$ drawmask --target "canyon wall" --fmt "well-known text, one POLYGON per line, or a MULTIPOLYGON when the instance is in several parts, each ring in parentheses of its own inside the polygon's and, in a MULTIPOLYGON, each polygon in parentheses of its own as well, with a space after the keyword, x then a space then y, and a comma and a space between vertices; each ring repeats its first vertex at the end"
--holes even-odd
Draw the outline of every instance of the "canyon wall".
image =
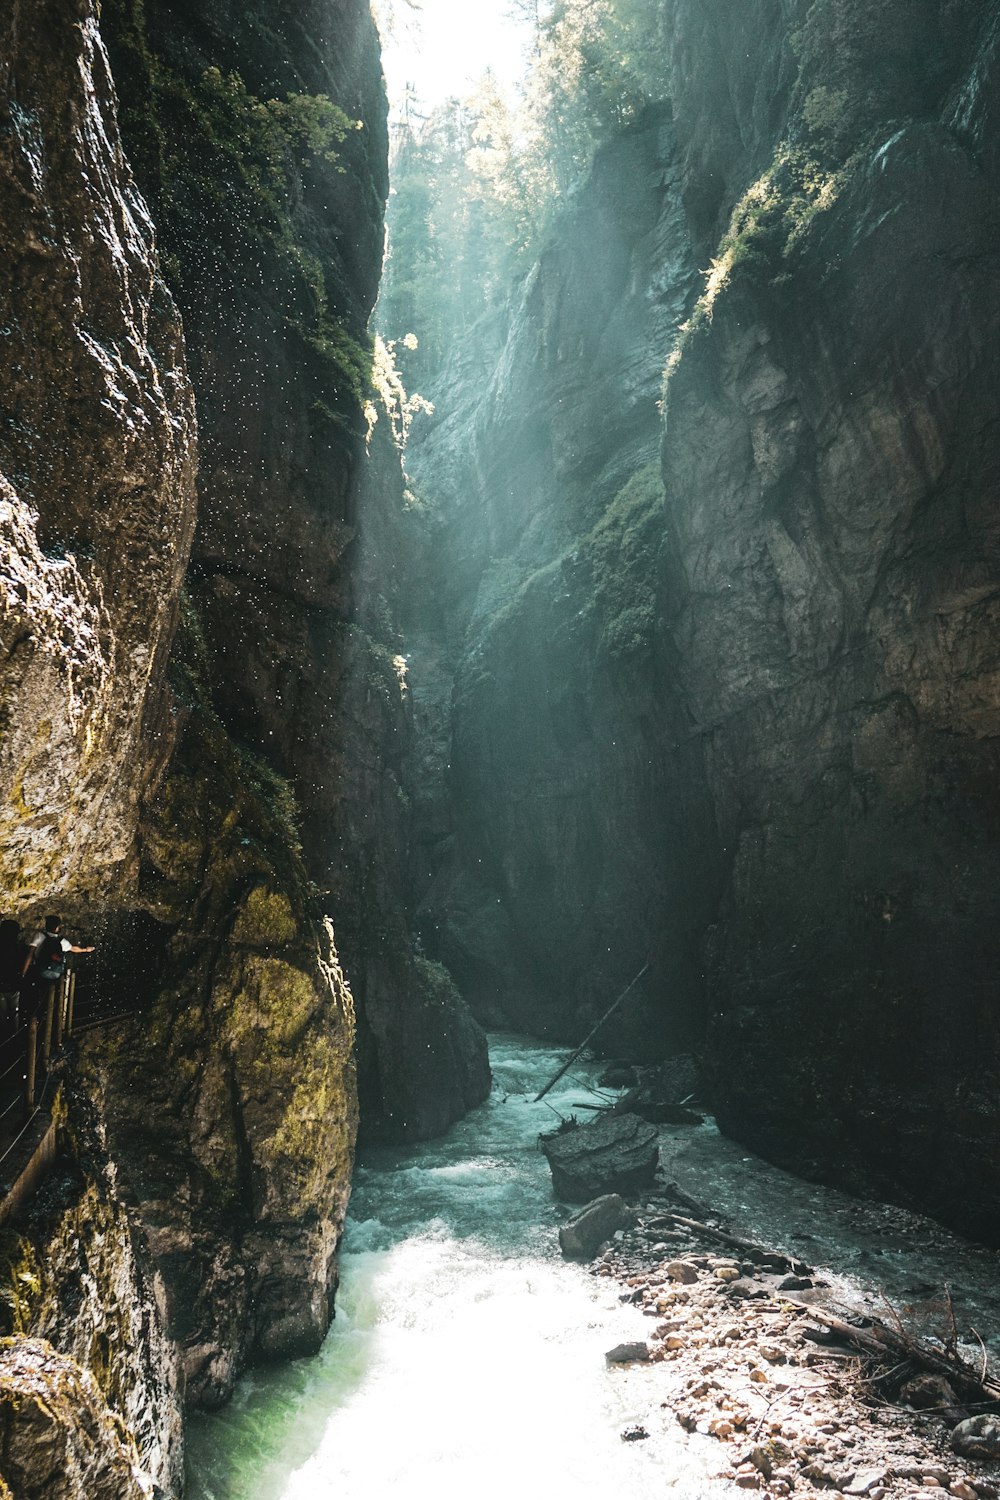
POLYGON ((444 1128, 489 1089, 485 1041, 446 977, 414 956, 400 893, 408 832, 403 766, 410 723, 399 665, 396 572, 404 507, 402 477, 366 331, 382 261, 387 135, 378 41, 367 4, 334 7, 321 0, 290 13, 275 5, 188 8, 117 1, 104 9, 123 98, 124 130, 162 229, 183 318, 200 424, 199 520, 188 584, 214 710, 235 741, 287 781, 299 808, 303 861, 316 891, 313 906, 332 917, 361 1026, 361 1079, 366 1123, 372 1132, 423 1137, 444 1128))
POLYGON ((60 3, 6 6, 2 20, 0 204, 6 249, 2 273, 4 398, 0 430, 0 568, 3 671, 0 759, 0 869, 6 899, 19 909, 57 904, 68 910, 122 887, 134 871, 137 807, 169 750, 165 669, 194 528, 195 420, 179 317, 155 258, 153 223, 125 162, 116 127, 113 84, 92 5, 60 3))
POLYGON ((978 5, 732 4, 717 0, 662 8, 671 98, 605 148, 501 324, 475 330, 488 370, 459 350, 435 392, 436 416, 416 420, 410 461, 422 501, 439 618, 414 644, 432 666, 422 704, 421 837, 414 873, 424 932, 486 1016, 578 1038, 647 959, 651 967, 602 1042, 647 1058, 701 1042, 721 1125, 787 1164, 902 1197, 978 1235, 1000 1235, 995 1179, 997 1026, 990 998, 996 964, 997 576, 996 467, 996 23, 978 5))
POLYGON ((4 1266, 13 1299, 0 1402, 17 1417, 0 1463, 13 1486, 56 1482, 22 1463, 45 1401, 69 1479, 95 1493, 177 1491, 182 1468, 181 1409, 224 1402, 247 1362, 316 1350, 332 1317, 337 1248, 348 1200, 358 1119, 355 992, 364 1012, 362 1062, 373 1132, 424 1135, 441 1129, 490 1088, 484 1039, 445 973, 415 952, 397 893, 408 836, 402 765, 410 729, 391 595, 381 576, 398 544, 403 485, 387 412, 373 384, 368 321, 381 265, 387 131, 377 37, 367 3, 233 6, 51 0, 4 11, 0 208, 5 231, 3 421, 0 437, 0 704, 0 852, 5 912, 29 925, 53 908, 100 949, 81 977, 81 997, 128 1014, 82 1039, 73 1090, 60 1094, 60 1190, 11 1230, 4 1266), (108 1473, 86 1467, 104 1432, 108 1473))
MULTIPOLYGON (((186 370, 180 316, 161 275, 149 211, 136 188, 117 133, 113 84, 93 5, 53 0, 45 5, 8 5, 1 23, 0 215, 4 223, 2 421, 0 428, 0 700, 2 704, 0 863, 5 913, 29 918, 56 905, 71 918, 127 902, 137 876, 139 811, 172 753, 175 731, 166 671, 194 527, 196 438, 193 394, 186 370)), ((77 1479, 92 1494, 150 1494, 153 1480, 173 1489, 181 1474, 180 1408, 175 1355, 163 1333, 153 1279, 141 1268, 142 1234, 130 1225, 91 1124, 84 1149, 78 1123, 64 1134, 67 1157, 43 1204, 2 1235, 4 1341, 0 1389, 5 1434, 0 1471, 16 1495, 77 1479)))

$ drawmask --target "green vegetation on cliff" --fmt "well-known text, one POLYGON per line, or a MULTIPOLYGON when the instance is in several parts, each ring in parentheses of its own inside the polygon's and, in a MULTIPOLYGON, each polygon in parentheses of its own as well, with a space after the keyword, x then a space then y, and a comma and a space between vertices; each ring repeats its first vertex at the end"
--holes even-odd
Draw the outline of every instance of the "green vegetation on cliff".
POLYGON ((264 98, 250 91, 240 73, 210 66, 189 77, 150 46, 143 0, 105 0, 101 23, 109 40, 122 99, 121 126, 136 173, 161 232, 167 276, 184 310, 210 293, 268 298, 281 312, 286 334, 299 339, 318 361, 324 392, 312 405, 319 417, 360 430, 359 414, 370 388, 373 349, 365 328, 344 316, 330 266, 316 251, 313 229, 302 203, 309 189, 344 171, 340 149, 351 133, 365 128, 325 94, 287 92, 283 98, 264 98))
POLYGON ((664 523, 664 494, 659 462, 655 461, 636 473, 620 490, 586 542, 593 575, 593 595, 603 622, 602 648, 612 660, 620 661, 651 651, 656 627, 657 577, 657 553, 662 540, 664 523))

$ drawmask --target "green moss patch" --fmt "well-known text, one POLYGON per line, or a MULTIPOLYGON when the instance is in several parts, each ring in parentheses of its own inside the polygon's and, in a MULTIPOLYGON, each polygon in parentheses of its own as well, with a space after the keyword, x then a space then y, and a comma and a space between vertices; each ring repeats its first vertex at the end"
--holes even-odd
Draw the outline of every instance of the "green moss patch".
POLYGON ((594 599, 602 622, 601 648, 613 660, 640 657, 652 651, 657 615, 657 555, 663 532, 664 492, 659 462, 652 462, 633 476, 617 495, 585 543, 592 570, 594 599))

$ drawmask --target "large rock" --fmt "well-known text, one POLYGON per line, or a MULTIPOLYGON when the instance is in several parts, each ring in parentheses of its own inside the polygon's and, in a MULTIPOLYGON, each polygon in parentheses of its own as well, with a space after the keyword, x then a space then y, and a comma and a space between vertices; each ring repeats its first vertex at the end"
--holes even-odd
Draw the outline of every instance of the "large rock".
POLYGON ((558 1196, 572 1202, 586 1202, 600 1195, 616 1193, 631 1195, 652 1184, 659 1160, 657 1129, 637 1116, 614 1114, 542 1139, 542 1148, 551 1168, 554 1190, 558 1196))
POLYGON ((92 1376, 43 1340, 1 1340, 0 1345, 0 1415, 3 1429, 0 1438, 0 1496, 19 1500, 30 1495, 33 1500, 72 1500, 81 1495, 90 1500, 152 1500, 154 1488, 126 1431, 108 1409, 92 1376))
POLYGON ((89 1130, 76 1141, 99 1176, 91 1178, 62 1161, 44 1187, 17 1216, 17 1227, 0 1229, 0 1334, 42 1339, 88 1373, 112 1416, 129 1431, 145 1473, 167 1494, 178 1494, 183 1486, 182 1392, 178 1378, 176 1350, 163 1329, 158 1301, 163 1289, 148 1272, 145 1248, 117 1194, 114 1170, 102 1167, 98 1141, 89 1130))
POLYGON ((588 1259, 595 1253, 599 1246, 617 1231, 633 1221, 633 1215, 622 1197, 616 1193, 597 1198, 559 1227, 559 1244, 563 1256, 568 1259, 588 1259))

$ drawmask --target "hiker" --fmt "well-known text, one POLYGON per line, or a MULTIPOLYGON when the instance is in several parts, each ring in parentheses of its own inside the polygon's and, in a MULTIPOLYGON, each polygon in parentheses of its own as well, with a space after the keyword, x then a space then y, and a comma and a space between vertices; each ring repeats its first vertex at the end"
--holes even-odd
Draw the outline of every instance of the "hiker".
POLYGON ((13 1034, 17 1029, 20 994, 22 979, 23 952, 19 923, 15 920, 5 919, 0 922, 0 1034, 13 1034))
POLYGON ((61 917, 51 914, 45 918, 44 929, 36 933, 30 943, 22 972, 36 992, 44 985, 57 982, 62 978, 65 968, 65 956, 69 953, 91 953, 95 951, 93 946, 86 947, 74 945, 70 940, 60 935, 61 917))

